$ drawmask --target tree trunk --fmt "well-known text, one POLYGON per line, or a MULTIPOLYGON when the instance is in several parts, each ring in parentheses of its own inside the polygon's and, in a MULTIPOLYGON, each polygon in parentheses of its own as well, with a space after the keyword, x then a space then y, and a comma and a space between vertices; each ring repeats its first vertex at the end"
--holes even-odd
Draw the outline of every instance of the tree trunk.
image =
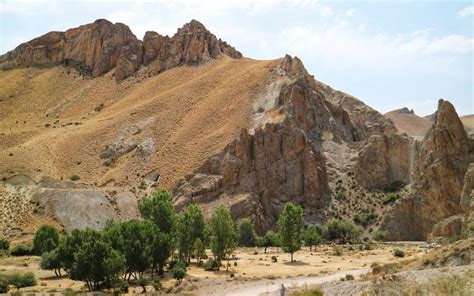
POLYGON ((265 255, 267 252, 267 246, 265 246, 264 251, 265 255))
POLYGON ((291 253, 291 262, 293 262, 293 253, 291 253))
POLYGON ((163 275, 163 264, 160 263, 158 266, 159 266, 159 272, 158 273, 160 276, 163 275))
POLYGON ((312 252, 312 245, 310 245, 310 252, 312 252))

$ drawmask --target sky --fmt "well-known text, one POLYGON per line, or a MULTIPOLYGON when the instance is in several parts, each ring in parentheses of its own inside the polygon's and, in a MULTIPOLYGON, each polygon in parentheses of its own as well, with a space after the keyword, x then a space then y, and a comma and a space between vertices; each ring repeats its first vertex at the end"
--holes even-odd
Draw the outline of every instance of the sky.
POLYGON ((44 1, 0 0, 0 54, 13 49, 21 43, 51 31, 62 31, 103 18, 128 25, 138 38, 142 39, 145 31, 154 31, 171 36, 184 24, 193 19, 199 20, 213 33, 235 47, 247 57, 257 59, 274 59, 289 54, 300 58, 309 72, 318 80, 340 90, 355 96, 382 113, 403 107, 413 108, 418 115, 428 115, 436 110, 438 98, 451 100, 460 115, 474 114, 474 1, 368 1, 258 0, 218 1, 200 0, 114 1, 44 1))

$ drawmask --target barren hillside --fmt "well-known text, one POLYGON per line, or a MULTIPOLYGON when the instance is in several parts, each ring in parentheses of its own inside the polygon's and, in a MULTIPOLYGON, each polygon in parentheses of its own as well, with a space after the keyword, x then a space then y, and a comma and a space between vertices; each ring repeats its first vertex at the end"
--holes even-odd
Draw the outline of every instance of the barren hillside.
POLYGON ((400 132, 404 132, 412 136, 424 136, 432 124, 432 122, 422 117, 418 116, 411 109, 411 111, 406 108, 396 110, 383 114, 388 118, 392 120, 397 128, 400 132))

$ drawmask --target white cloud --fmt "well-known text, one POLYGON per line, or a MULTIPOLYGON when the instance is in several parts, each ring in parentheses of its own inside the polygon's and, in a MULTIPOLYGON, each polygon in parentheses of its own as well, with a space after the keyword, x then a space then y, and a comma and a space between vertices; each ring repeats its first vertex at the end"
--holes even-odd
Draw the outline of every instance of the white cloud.
POLYGON ((346 11, 345 14, 347 16, 353 16, 355 13, 355 9, 350 9, 346 11))
POLYGON ((466 7, 460 10, 457 14, 461 17, 466 17, 474 15, 474 5, 473 5, 466 7))

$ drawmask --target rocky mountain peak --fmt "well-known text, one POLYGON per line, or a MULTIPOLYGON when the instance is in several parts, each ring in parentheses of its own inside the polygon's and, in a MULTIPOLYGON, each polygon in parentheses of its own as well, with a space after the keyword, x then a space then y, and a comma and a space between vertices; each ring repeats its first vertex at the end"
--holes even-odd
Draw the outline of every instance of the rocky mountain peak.
POLYGON ((133 74, 143 65, 153 64, 151 71, 156 74, 173 67, 188 64, 196 64, 208 61, 221 55, 226 55, 232 58, 241 58, 242 54, 233 47, 222 41, 206 29, 200 22, 193 20, 179 29, 173 37, 164 36, 152 31, 146 32, 143 42, 137 39, 128 26, 121 23, 113 23, 105 19, 99 19, 92 23, 84 25, 62 32, 51 32, 20 45, 12 51, 0 56, 0 69, 4 70, 17 67, 47 67, 60 65, 73 66, 79 69, 82 74, 96 77, 104 74, 115 68, 115 80, 121 80, 133 74))
POLYGON ((393 111, 401 114, 414 114, 414 110, 412 108, 411 110, 406 107, 393 111))

